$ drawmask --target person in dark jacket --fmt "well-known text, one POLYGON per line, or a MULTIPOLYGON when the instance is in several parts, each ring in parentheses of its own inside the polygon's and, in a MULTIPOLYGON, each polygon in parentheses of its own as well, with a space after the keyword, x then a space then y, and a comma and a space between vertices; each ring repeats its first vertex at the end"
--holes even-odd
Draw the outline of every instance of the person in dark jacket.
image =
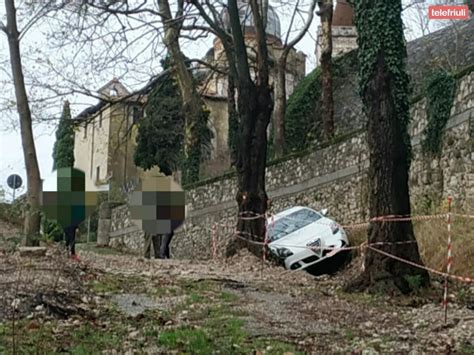
POLYGON ((172 176, 162 176, 153 175, 142 177, 138 185, 129 197, 129 207, 131 219, 145 234, 144 243, 145 241, 145 258, 150 258, 152 245, 153 244, 155 258, 167 259, 170 258, 170 244, 176 229, 185 221, 185 196, 184 192, 179 184, 175 182, 172 176))
POLYGON ((56 170, 54 178, 43 182, 43 190, 41 198, 41 203, 45 218, 56 222, 62 227, 69 256, 75 260, 79 260, 76 254, 75 245, 77 227, 92 213, 97 203, 98 192, 85 191, 85 173, 81 170, 69 167, 63 167, 56 170))

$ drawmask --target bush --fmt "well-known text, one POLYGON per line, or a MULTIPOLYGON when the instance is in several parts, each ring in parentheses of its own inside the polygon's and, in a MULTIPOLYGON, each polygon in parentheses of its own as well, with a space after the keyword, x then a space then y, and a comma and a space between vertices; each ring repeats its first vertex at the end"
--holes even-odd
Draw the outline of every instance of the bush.
POLYGON ((21 226, 23 223, 22 207, 22 203, 20 202, 14 202, 13 204, 5 203, 0 203, 0 219, 1 219, 7 222, 16 226, 21 226))

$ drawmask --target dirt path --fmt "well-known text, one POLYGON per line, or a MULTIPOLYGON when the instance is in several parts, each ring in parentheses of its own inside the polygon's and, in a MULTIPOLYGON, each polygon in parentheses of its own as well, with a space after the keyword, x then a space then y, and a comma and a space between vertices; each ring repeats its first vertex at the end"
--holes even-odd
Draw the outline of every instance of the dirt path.
MULTIPOLYGON (((472 353, 474 349, 474 311, 468 307, 473 288, 458 288, 452 296, 453 300, 450 304, 448 325, 444 325, 443 311, 440 305, 441 285, 435 281, 433 290, 424 293, 423 297, 384 297, 365 294, 345 294, 340 287, 359 270, 361 264, 357 259, 343 272, 334 276, 313 277, 303 272, 288 272, 280 268, 264 265, 251 255, 244 254, 226 263, 202 262, 183 260, 148 260, 126 255, 103 255, 104 250, 97 249, 101 254, 91 251, 81 253, 82 262, 77 264, 53 254, 40 260, 29 260, 29 288, 23 286, 23 296, 4 291, 7 306, 12 304, 11 300, 21 299, 22 312, 17 312, 17 329, 26 329, 27 338, 18 335, 17 345, 41 353, 33 341, 41 336, 44 352, 57 352, 62 349, 71 353, 202 353, 242 354, 253 353, 333 353, 337 352, 374 353, 472 353), (43 279, 31 275, 47 268, 61 271, 43 279), (49 290, 57 293, 44 293, 38 301, 37 290, 49 290), (68 309, 69 314, 60 318, 57 313, 68 309), (64 301, 68 296, 72 303, 64 301)), ((7 263, 4 259, 0 265, 0 284, 13 280, 15 273, 6 276, 7 266, 16 270, 26 261, 12 256, 7 263)), ((0 326, 0 345, 3 337, 6 352, 10 351, 13 342, 11 321, 6 314, 0 326)))

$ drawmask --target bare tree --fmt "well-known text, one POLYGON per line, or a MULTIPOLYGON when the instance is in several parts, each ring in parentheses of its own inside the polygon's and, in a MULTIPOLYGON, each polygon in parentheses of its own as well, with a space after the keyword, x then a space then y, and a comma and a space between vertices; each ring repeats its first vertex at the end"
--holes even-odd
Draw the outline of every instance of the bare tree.
POLYGON ((0 30, 7 35, 10 57, 11 71, 14 83, 17 109, 20 121, 20 127, 23 151, 27 175, 27 199, 28 205, 25 216, 24 231, 25 235, 24 244, 29 245, 36 245, 40 242, 37 239, 40 229, 40 210, 41 180, 36 151, 33 134, 31 113, 24 79, 20 46, 20 41, 22 34, 18 29, 16 11, 14 0, 5 0, 6 14, 6 25, 0 22, 0 30))
MULTIPOLYGON (((249 13, 244 9, 238 7, 243 5, 235 0, 228 0, 224 10, 228 12, 229 30, 225 29, 222 25, 220 14, 216 11, 216 4, 205 1, 191 0, 192 4, 198 9, 201 16, 213 30, 222 44, 229 67, 229 71, 236 89, 237 96, 238 131, 239 137, 236 154, 237 190, 236 198, 238 205, 238 209, 240 217, 253 216, 253 218, 238 218, 237 229, 239 233, 249 239, 258 240, 263 240, 265 232, 265 220, 263 216, 266 212, 268 199, 265 187, 265 178, 267 147, 267 130, 273 110, 273 105, 271 89, 269 85, 269 60, 263 11, 265 5, 254 0, 249 1, 254 30, 255 42, 256 62, 254 67, 245 38, 245 19, 241 17, 243 13, 249 13)), ((239 240, 233 240, 227 250, 227 256, 233 255, 240 247, 245 246, 252 250, 256 251, 251 244, 244 244, 239 240)))
POLYGON ((319 10, 317 14, 321 17, 322 38, 321 49, 321 68, 322 90, 322 100, 323 118, 322 116, 324 136, 326 140, 334 137, 334 110, 333 89, 332 66, 332 28, 333 6, 333 0, 323 0, 318 2, 319 10))
MULTIPOLYGON (((418 0, 408 0, 404 2, 404 6, 402 10, 403 17, 405 25, 405 29, 406 37, 410 40, 425 36, 448 25, 449 21, 434 21, 429 18, 428 13, 428 8, 433 3, 421 2, 418 0)), ((446 1, 438 1, 440 5, 446 4, 446 1)))
POLYGON ((299 0, 298 0, 294 8, 287 34, 283 46, 283 50, 280 56, 277 60, 277 75, 274 88, 275 92, 275 106, 273 116, 273 141, 275 156, 278 158, 284 155, 285 149, 284 119, 286 111, 286 98, 287 94, 286 89, 286 76, 287 62, 290 51, 298 44, 307 32, 312 22, 314 16, 314 12, 316 4, 316 0, 312 0, 310 6, 308 14, 304 26, 294 38, 289 42, 289 36, 292 29, 295 17, 299 9, 299 0))
POLYGON ((185 182, 196 182, 199 178, 199 168, 201 161, 201 144, 203 140, 202 133, 199 127, 202 123, 204 103, 196 89, 195 81, 186 65, 186 58, 181 50, 179 42, 180 34, 180 29, 184 21, 184 1, 178 0, 178 8, 175 19, 172 16, 168 0, 158 0, 159 9, 162 16, 162 20, 164 28, 164 42, 171 56, 175 70, 175 75, 178 81, 183 101, 183 111, 185 119, 184 152, 187 166, 185 182))

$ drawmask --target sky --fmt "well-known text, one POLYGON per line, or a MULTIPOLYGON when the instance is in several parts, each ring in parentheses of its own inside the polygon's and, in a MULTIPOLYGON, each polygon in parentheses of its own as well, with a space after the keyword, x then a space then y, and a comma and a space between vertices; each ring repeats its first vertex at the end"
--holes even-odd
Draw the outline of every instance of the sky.
MULTIPOLYGON (((131 89, 138 89, 146 83, 151 73, 156 73, 160 71, 157 60, 145 64, 138 59, 132 64, 119 64, 107 68, 106 63, 98 73, 97 68, 89 70, 92 65, 101 65, 100 60, 103 51, 98 44, 73 55, 59 47, 54 47, 55 41, 48 36, 51 32, 51 21, 45 21, 30 30, 22 40, 22 49, 26 59, 24 64, 26 80, 30 97, 48 98, 51 94, 51 90, 42 90, 38 83, 51 83, 58 88, 70 85, 69 78, 80 78, 80 89, 86 87, 90 90, 95 91, 114 77, 119 77, 124 85, 131 89), (56 65, 50 63, 61 63, 56 65)), ((14 109, 4 109, 14 101, 13 88, 9 71, 7 37, 0 32, 0 82, 5 99, 0 102, 0 186, 6 190, 8 200, 12 191, 6 186, 6 180, 9 175, 15 173, 22 177, 24 186, 17 191, 17 196, 25 191, 26 177, 17 113, 14 109)), ((42 178, 47 179, 52 176, 52 151, 55 140, 56 120, 34 125, 35 144, 42 178)), ((41 113, 42 117, 59 118, 63 100, 68 99, 71 103, 72 115, 76 115, 86 107, 96 103, 97 99, 76 93, 53 100, 49 100, 47 105, 40 100, 32 104, 32 111, 41 113)), ((316 65, 315 54, 315 39, 319 19, 316 15, 308 33, 296 47, 307 55, 306 69, 308 74, 316 65)), ((202 58, 212 44, 212 39, 207 38, 192 42, 186 41, 183 46, 186 56, 198 58, 202 58)), ((414 39, 422 34, 418 28, 416 12, 405 11, 404 21, 407 28, 406 35, 408 39, 414 39)), ((134 58, 135 53, 144 51, 147 33, 142 35, 139 22, 133 24, 139 30, 132 36, 132 40, 138 39, 135 46, 131 46, 127 58, 134 58)), ((279 10, 282 32, 287 30, 291 16, 285 16, 284 10, 279 10)), ((143 56, 159 58, 163 52, 163 47, 159 48, 146 49, 154 52, 144 53, 143 56)), ((4 20, 5 10, 0 3, 0 20, 4 20)), ((18 13, 20 22, 22 13, 18 13)), ((66 29, 69 24, 65 21, 66 29)), ((73 43, 71 48, 77 45, 73 43)))

